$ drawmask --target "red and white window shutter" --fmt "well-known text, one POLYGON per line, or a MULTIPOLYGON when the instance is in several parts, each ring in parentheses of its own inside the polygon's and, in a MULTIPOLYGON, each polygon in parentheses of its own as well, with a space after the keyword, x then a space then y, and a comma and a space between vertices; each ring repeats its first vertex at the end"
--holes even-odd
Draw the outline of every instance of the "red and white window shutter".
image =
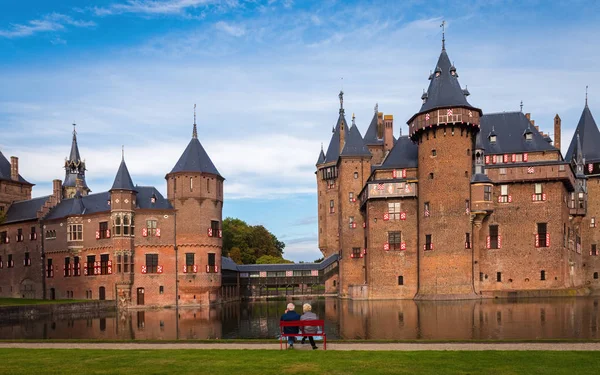
POLYGON ((156 228, 156 235, 154 236, 159 237, 161 236, 161 232, 160 228, 156 228))
POLYGON ((209 237, 213 237, 213 230, 212 228, 208 228, 207 233, 209 237))
POLYGON ((148 232, 147 228, 143 228, 142 231, 142 235, 143 237, 147 237, 148 236, 148 232))
POLYGON ((141 268, 141 272, 142 274, 146 274, 147 273, 147 269, 146 265, 142 265, 141 268))
POLYGON ((384 213, 383 218, 384 221, 388 221, 389 219, 389 213, 384 213))

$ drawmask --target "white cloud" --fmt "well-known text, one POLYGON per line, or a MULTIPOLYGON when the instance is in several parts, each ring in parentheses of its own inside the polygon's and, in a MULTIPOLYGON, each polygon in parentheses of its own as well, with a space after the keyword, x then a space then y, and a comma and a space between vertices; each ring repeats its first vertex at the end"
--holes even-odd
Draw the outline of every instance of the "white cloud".
POLYGON ((27 24, 13 24, 10 29, 0 30, 0 37, 10 38, 8 39, 25 37, 40 33, 64 31, 66 26, 81 27, 92 27, 96 25, 94 21, 85 21, 73 19, 72 17, 63 14, 55 13, 51 13, 39 19, 29 21, 27 24))
MULTIPOLYGON (((182 14, 186 9, 199 7, 215 3, 215 0, 167 0, 163 1, 153 0, 127 0, 126 2, 113 4, 107 7, 97 7, 93 8, 93 12, 99 16, 105 16, 118 14, 129 13, 152 15, 167 15, 182 14)), ((234 5, 233 2, 229 1, 229 5, 234 5)))
POLYGON ((215 27, 219 30, 228 34, 235 37, 240 37, 244 35, 245 35, 246 31, 243 25, 235 25, 228 23, 224 21, 220 21, 215 24, 215 27))

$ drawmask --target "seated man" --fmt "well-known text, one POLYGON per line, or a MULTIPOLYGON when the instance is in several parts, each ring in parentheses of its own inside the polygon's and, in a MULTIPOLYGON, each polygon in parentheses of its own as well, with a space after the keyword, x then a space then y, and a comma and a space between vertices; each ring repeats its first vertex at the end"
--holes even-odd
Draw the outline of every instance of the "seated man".
MULTIPOLYGON (((285 312, 281 317, 280 321, 299 321, 301 317, 299 314, 294 311, 295 307, 294 303, 289 303, 285 312)), ((299 334, 299 326, 291 326, 289 327, 283 327, 285 334, 299 334)), ((287 336, 289 348, 293 350, 293 345, 295 338, 294 336, 287 336)))

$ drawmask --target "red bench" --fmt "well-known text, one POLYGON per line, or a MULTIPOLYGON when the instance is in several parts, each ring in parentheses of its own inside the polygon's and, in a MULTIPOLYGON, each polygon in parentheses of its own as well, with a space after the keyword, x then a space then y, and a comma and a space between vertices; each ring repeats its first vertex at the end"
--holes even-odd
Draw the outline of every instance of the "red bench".
MULTIPOLYGON (((283 349, 283 338, 301 336, 323 336, 323 349, 326 350, 326 334, 324 328, 324 320, 305 320, 303 321, 280 321, 280 350, 283 349), (305 333, 303 327, 320 327, 322 333, 305 333), (300 327, 300 333, 294 333, 290 334, 284 333, 284 327, 300 327)), ((287 338, 285 341, 286 350, 287 348, 287 338)))

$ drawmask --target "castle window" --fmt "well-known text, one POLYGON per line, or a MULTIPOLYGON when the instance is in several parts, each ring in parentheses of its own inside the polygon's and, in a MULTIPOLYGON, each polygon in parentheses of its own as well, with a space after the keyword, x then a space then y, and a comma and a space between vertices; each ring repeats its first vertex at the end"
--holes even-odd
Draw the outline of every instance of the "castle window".
POLYGON ((399 286, 403 286, 404 284, 403 276, 398 276, 398 284, 399 286))
POLYGON ((24 266, 31 266, 31 261, 30 254, 29 252, 25 252, 24 255, 24 266))
POLYGON ((598 279, 599 277, 599 273, 598 272, 594 272, 593 277, 594 279, 598 279))
POLYGON ((125 236, 129 236, 129 224, 130 226, 129 216, 127 215, 126 214, 123 218, 123 235, 125 236))
POLYGON ((531 132, 527 132, 525 135, 525 139, 528 140, 532 140, 533 137, 533 133, 531 132))
POLYGON ((353 202, 355 201, 354 197, 354 193, 353 192, 349 192, 349 202, 353 202))
POLYGON ((208 266, 210 267, 211 271, 212 272, 216 272, 215 270, 216 262, 216 258, 215 253, 208 253, 208 266))
POLYGON ((468 200, 465 200, 465 210, 466 214, 469 214, 470 212, 470 200, 466 199, 468 200))
POLYGON ((122 273, 122 260, 123 256, 121 254, 117 254, 117 273, 122 273))
POLYGON ((388 206, 389 220, 400 220, 401 204, 402 203, 397 202, 395 203, 388 203, 388 206))
POLYGON ((24 239, 22 228, 18 228, 17 231, 17 242, 22 242, 24 239))
POLYGON ((36 228, 37 227, 33 226, 31 227, 30 236, 30 240, 32 240, 32 241, 37 239, 36 228))
POLYGON ((591 248, 590 255, 595 256, 597 256, 598 255, 597 246, 596 244, 591 244, 591 248))
POLYGON ((430 215, 430 204, 429 202, 425 202, 424 205, 424 215, 425 217, 429 217, 430 215))
POLYGON ((330 200, 329 213, 333 213, 335 212, 334 201, 335 200, 330 200))
POLYGON ((389 249, 392 250, 401 250, 401 232, 399 231, 390 231, 392 232, 388 232, 388 239, 389 249))
POLYGON ((584 197, 584 193, 582 192, 581 191, 578 195, 579 204, 579 208, 582 209, 584 209, 584 204, 585 202, 584 197))
POLYGON ((471 238, 470 233, 465 233, 465 248, 467 249, 471 249, 471 238))
POLYGON ((219 226, 219 221, 213 220, 211 220, 211 227, 213 234, 213 236, 217 237, 220 229, 219 226))
POLYGON ((484 201, 491 201, 492 199, 492 187, 488 185, 487 185, 485 186, 484 187, 484 201))
POLYGON ((190 192, 193 192, 193 179, 194 178, 190 177, 190 192))
POLYGON ((107 238, 108 232, 108 222, 100 222, 99 225, 99 235, 100 239, 104 239, 107 238))
POLYGON ((8 254, 7 267, 8 268, 13 268, 14 266, 13 256, 12 254, 8 254))
POLYGON ((83 225, 81 224, 69 224, 68 227, 68 241, 83 241, 82 230, 83 225))
POLYGON ((500 187, 501 193, 498 201, 501 203, 508 203, 509 201, 508 189, 508 185, 501 185, 500 187))
POLYGON ((156 236, 157 228, 157 221, 155 220, 148 220, 146 221, 147 235, 151 237, 156 236))
MULTIPOLYGON (((48 278, 52 278, 54 274, 53 263, 51 258, 49 258, 47 259, 46 276, 48 278)), ((9 254, 9 262, 10 260, 11 254, 10 256, 9 254)), ((10 267, 10 264, 9 265, 10 267)))
POLYGON ((490 143, 496 143, 497 137, 496 135, 490 135, 489 138, 490 143))
POLYGON ((499 174, 502 175, 506 175, 506 168, 500 168, 499 170, 499 174))
POLYGON ((502 282, 502 274, 501 272, 497 272, 497 282, 502 282))
POLYGON ((100 257, 100 274, 102 275, 106 275, 108 274, 108 270, 109 254, 101 254, 100 257))
MULTIPOLYGON (((186 264, 186 268, 191 267, 195 264, 195 254, 193 253, 187 253, 185 254, 186 264)), ((189 269, 188 270, 189 272, 189 269)))
POLYGON ((484 274, 485 273, 481 272, 479 274, 479 281, 482 282, 484 281, 484 274))
POLYGON ((92 276, 94 275, 95 263, 95 255, 88 255, 87 258, 87 262, 86 266, 87 272, 87 276, 92 276))
POLYGON ((66 277, 70 276, 70 257, 65 257, 64 266, 64 272, 63 276, 66 277))
POLYGON ((207 193, 210 193, 210 179, 207 179, 207 193))
POLYGON ((354 228, 356 227, 355 222, 354 216, 350 216, 349 219, 349 228, 354 228))
POLYGON ((146 272, 149 273, 157 273, 158 259, 158 254, 146 254, 146 272))
POLYGON ((4 244, 7 243, 7 237, 8 239, 7 232, 5 231, 1 232, 0 233, 0 244, 4 244))
POLYGON ((547 234, 547 223, 537 223, 537 231, 538 243, 538 247, 548 247, 547 234))
POLYGON ((426 237, 425 250, 433 250, 432 237, 432 235, 430 234, 426 234, 426 237))
POLYGON ((430 173, 429 174, 429 178, 430 180, 434 179, 434 173, 432 172, 430 173))
POLYGON ((76 276, 80 276, 80 257, 76 256, 75 258, 74 256, 73 267, 73 275, 76 276))
POLYGON ((540 275, 540 280, 545 281, 546 279, 546 277, 545 270, 541 270, 540 275))
POLYGON ((358 172, 354 172, 354 179, 358 179, 359 175, 358 172))
POLYGON ((359 247, 353 247, 352 250, 352 258, 357 259, 357 258, 361 258, 361 248, 359 247))
POLYGON ((490 225, 489 228, 489 244, 488 248, 493 249, 499 249, 499 226, 497 225, 490 225))
POLYGON ((592 228, 596 227, 596 224, 595 217, 591 217, 590 223, 590 227, 592 228))
POLYGON ((437 152, 436 149, 432 149, 431 152, 432 157, 436 157, 437 156, 437 152))
MULTIPOLYGON (((129 256, 128 254, 124 254, 123 257, 123 272, 125 273, 129 273, 129 256)), ((131 272, 133 272, 133 265, 131 268, 131 272)))
POLYGON ((114 229, 115 235, 120 236, 121 234, 121 217, 117 215, 114 221, 114 229))

